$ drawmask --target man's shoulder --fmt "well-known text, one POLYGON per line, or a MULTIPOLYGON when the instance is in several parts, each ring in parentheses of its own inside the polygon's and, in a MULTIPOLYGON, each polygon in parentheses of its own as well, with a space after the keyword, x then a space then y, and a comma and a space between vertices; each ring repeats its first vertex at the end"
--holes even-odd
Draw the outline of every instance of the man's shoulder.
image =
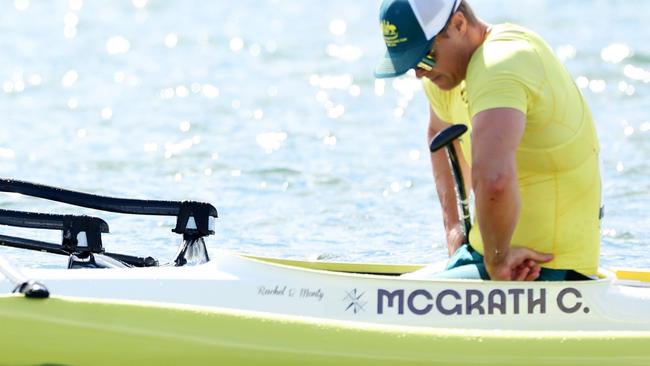
POLYGON ((489 64, 501 62, 507 62, 513 58, 524 57, 535 51, 537 41, 539 37, 536 33, 524 27, 508 23, 495 26, 490 33, 483 44, 479 49, 479 55, 483 57, 489 64))
POLYGON ((492 25, 490 33, 486 39, 486 42, 499 41, 507 41, 528 40, 532 37, 536 38, 540 36, 535 32, 527 27, 512 23, 501 23, 501 24, 492 25))
POLYGON ((539 65, 539 54, 548 52, 545 43, 540 36, 525 27, 508 23, 493 26, 491 31, 485 41, 476 51, 472 57, 468 70, 468 76, 471 80, 472 75, 477 76, 481 75, 486 76, 493 73, 514 73, 525 72, 536 69, 539 65))

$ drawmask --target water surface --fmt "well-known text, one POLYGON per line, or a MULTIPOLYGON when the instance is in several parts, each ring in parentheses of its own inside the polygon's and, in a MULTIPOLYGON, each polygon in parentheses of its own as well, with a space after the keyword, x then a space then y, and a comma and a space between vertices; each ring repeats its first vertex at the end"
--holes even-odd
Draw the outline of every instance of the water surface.
MULTIPOLYGON (((446 254, 440 211, 432 181, 426 141, 427 103, 414 76, 379 82, 371 76, 375 62, 384 51, 377 19, 379 1, 126 1, 39 1, 17 0, 0 3, 0 112, 0 169, 2 176, 109 195, 154 199, 201 200, 215 204, 220 214, 216 235, 209 239, 209 249, 224 248, 261 255, 352 261, 423 263, 444 260, 446 254)), ((526 0, 521 2, 484 0, 473 2, 478 14, 491 23, 511 21, 529 27, 544 36, 569 68, 593 109, 602 145, 603 193, 608 213, 603 222, 602 265, 650 267, 650 189, 648 96, 650 77, 650 50, 647 45, 649 1, 526 0)), ((100 213, 112 227, 104 242, 108 250, 171 259, 179 239, 169 233, 174 219, 137 217, 100 213)), ((9 209, 93 214, 97 212, 2 193, 0 207, 9 209)), ((1 248, 0 252, 29 267, 58 267, 67 263, 63 257, 1 248)), ((2 233, 58 241, 58 234, 3 228, 2 233)))

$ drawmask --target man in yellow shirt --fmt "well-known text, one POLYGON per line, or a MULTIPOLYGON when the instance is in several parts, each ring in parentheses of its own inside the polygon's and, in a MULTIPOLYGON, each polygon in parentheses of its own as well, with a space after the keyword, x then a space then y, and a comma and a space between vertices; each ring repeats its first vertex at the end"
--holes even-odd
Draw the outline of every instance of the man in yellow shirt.
POLYGON ((447 269, 440 277, 478 278, 500 280, 562 280, 581 279, 597 274, 599 255, 600 198, 599 147, 590 110, 572 78, 543 39, 528 29, 512 24, 489 25, 477 17, 465 0, 384 0, 380 12, 380 22, 388 52, 374 71, 377 77, 395 77, 413 69, 423 84, 423 88, 430 103, 428 140, 451 124, 464 123, 472 133, 456 144, 463 152, 459 158, 467 187, 474 192, 475 222, 469 233, 465 233, 459 215, 454 185, 445 153, 441 151, 431 155, 435 183, 443 212, 448 249, 451 259, 447 269))

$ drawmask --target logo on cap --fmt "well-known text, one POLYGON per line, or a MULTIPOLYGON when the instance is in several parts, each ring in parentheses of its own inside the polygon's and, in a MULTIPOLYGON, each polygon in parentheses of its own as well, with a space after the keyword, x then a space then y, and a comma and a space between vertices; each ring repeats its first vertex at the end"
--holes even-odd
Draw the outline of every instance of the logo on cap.
POLYGON ((385 44, 386 42, 387 47, 393 47, 400 43, 407 41, 409 39, 406 37, 400 39, 398 34, 397 27, 393 24, 386 20, 381 21, 381 26, 384 38, 385 44))

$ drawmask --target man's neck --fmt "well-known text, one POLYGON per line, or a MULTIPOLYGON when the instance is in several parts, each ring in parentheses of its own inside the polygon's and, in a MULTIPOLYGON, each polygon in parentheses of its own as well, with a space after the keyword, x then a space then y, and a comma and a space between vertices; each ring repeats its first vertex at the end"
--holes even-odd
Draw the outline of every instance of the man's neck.
POLYGON ((478 23, 470 28, 470 38, 472 46, 471 54, 473 54, 475 50, 479 48, 487 38, 491 30, 491 26, 487 23, 478 18, 478 23))

